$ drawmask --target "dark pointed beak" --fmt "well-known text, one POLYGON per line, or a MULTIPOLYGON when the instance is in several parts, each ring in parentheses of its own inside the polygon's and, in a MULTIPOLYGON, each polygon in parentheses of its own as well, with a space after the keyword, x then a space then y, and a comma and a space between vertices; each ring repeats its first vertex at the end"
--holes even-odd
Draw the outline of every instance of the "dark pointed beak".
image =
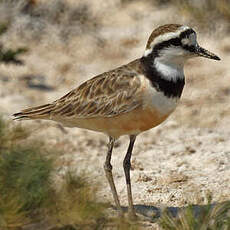
POLYGON ((199 46, 197 46, 195 52, 198 56, 200 56, 211 59, 217 60, 221 60, 218 56, 213 53, 212 53, 209 51, 199 46))

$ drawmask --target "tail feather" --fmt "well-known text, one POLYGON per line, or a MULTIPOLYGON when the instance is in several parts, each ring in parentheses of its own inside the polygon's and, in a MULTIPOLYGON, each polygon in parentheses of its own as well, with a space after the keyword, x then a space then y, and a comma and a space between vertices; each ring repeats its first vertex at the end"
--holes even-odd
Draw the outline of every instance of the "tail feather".
POLYGON ((14 120, 20 120, 37 119, 49 119, 50 115, 50 113, 55 106, 54 104, 47 104, 39 106, 35 107, 32 107, 21 111, 21 112, 13 114, 14 118, 14 120))

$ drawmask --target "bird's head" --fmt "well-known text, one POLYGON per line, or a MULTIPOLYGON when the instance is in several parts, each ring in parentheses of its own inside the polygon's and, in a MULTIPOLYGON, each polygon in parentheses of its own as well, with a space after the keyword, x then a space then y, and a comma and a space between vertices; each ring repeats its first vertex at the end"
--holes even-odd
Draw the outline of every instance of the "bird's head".
POLYGON ((217 60, 221 60, 218 56, 203 48, 197 43, 197 39, 196 32, 191 28, 187 26, 175 24, 168 24, 159 27, 153 31, 148 40, 144 54, 144 57, 157 58, 159 62, 168 63, 172 63, 179 64, 183 65, 186 60, 190 58, 199 56, 207 58, 217 60))

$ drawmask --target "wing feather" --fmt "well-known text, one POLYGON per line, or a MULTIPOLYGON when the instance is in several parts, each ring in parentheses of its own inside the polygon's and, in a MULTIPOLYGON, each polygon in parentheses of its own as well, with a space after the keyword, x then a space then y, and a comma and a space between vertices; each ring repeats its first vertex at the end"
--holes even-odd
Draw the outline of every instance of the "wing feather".
POLYGON ((51 113, 51 117, 59 116, 66 117, 88 118, 99 117, 110 117, 114 116, 131 111, 137 108, 142 105, 141 88, 141 82, 137 72, 128 71, 123 68, 118 68, 118 69, 99 75, 87 81, 61 98, 54 102, 55 106, 51 113))

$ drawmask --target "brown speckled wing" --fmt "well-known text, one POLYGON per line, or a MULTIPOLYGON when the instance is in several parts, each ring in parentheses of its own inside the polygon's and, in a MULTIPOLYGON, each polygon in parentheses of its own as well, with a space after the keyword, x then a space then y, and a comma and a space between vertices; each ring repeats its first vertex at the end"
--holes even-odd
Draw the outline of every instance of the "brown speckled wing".
POLYGON ((61 98, 54 102, 55 106, 50 113, 51 117, 74 117, 81 118, 104 117, 110 117, 114 116, 131 111, 137 108, 142 105, 141 88, 141 83, 137 73, 129 71, 128 69, 123 67, 110 71, 97 76, 87 81, 61 98))

